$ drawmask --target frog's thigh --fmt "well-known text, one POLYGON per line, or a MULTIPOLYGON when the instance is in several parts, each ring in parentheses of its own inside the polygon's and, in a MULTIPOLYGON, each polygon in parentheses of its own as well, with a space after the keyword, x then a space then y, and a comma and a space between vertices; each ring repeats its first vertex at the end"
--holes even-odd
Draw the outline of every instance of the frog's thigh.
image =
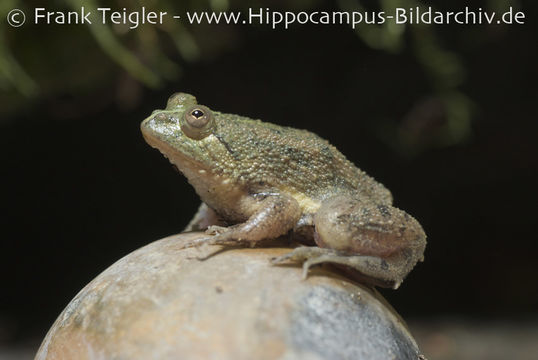
POLYGON ((315 231, 315 242, 321 248, 315 251, 303 249, 296 252, 295 258, 304 257, 306 268, 317 263, 330 262, 350 266, 369 278, 385 284, 398 285, 421 257, 425 246, 425 234, 417 221, 403 211, 388 205, 375 203, 371 200, 350 196, 344 196, 340 195, 329 199, 324 202, 314 217, 315 231))
POLYGON ((209 208, 206 204, 202 202, 199 207, 198 211, 183 231, 183 232, 204 230, 212 226, 225 226, 226 224, 213 209, 209 208))

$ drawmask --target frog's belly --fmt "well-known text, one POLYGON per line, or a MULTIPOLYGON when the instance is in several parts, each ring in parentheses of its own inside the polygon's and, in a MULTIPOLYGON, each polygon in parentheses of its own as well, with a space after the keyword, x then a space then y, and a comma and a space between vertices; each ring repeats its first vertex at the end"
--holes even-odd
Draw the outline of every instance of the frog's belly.
MULTIPOLYGON (((240 187, 227 186, 219 189, 214 186, 210 191, 200 191, 199 194, 203 201, 223 217, 227 222, 234 223, 244 222, 258 210, 260 206, 259 200, 254 196, 240 187)), ((296 228, 313 225, 313 216, 321 206, 321 202, 297 191, 288 191, 281 189, 278 193, 289 196, 295 199, 301 209, 301 218, 297 223, 296 228)))
POLYGON ((298 203, 301 209, 303 214, 315 214, 319 209, 321 205, 321 202, 313 199, 310 197, 302 193, 294 192, 288 192, 289 195, 295 199, 298 203))

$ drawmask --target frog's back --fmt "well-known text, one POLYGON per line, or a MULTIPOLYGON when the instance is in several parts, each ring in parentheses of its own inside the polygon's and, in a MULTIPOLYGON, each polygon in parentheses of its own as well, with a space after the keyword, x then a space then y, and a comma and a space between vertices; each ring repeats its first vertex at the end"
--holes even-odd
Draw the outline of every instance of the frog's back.
POLYGON ((337 193, 357 193, 361 196, 374 198, 377 202, 390 204, 392 200, 390 193, 386 188, 358 168, 326 140, 311 132, 277 125, 234 115, 217 113, 218 135, 225 144, 235 161, 234 165, 235 178, 251 187, 274 188, 294 195, 299 194, 314 200, 321 200, 337 193))

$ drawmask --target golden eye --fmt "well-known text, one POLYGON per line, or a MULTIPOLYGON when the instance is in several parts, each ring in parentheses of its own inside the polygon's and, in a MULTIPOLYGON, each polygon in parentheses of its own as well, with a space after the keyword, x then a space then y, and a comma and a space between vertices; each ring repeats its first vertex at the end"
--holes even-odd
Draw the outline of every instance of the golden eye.
POLYGON ((211 132, 213 124, 213 117, 211 111, 206 107, 201 105, 197 105, 188 109, 184 114, 184 122, 182 125, 182 129, 185 134, 190 137, 194 139, 201 139, 208 135, 211 132))
POLYGON ((196 107, 188 112, 186 116, 186 120, 189 125, 194 127, 197 128, 201 128, 207 124, 209 122, 210 118, 202 108, 196 107))

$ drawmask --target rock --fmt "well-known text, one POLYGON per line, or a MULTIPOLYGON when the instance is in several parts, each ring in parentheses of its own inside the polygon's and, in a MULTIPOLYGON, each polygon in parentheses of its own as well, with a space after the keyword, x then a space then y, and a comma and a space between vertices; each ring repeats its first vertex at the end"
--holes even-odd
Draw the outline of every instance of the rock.
POLYGON ((302 280, 300 266, 271 266, 268 259, 290 251, 286 248, 236 248, 219 251, 219 246, 200 249, 180 249, 184 242, 203 235, 198 232, 173 236, 152 243, 126 256, 111 266, 81 290, 60 315, 46 336, 35 359, 220 359, 370 359, 418 359, 420 355, 417 345, 401 320, 375 291, 354 282, 324 268, 313 268, 307 280, 302 280), (204 260, 197 259, 209 250, 214 252, 204 260))

